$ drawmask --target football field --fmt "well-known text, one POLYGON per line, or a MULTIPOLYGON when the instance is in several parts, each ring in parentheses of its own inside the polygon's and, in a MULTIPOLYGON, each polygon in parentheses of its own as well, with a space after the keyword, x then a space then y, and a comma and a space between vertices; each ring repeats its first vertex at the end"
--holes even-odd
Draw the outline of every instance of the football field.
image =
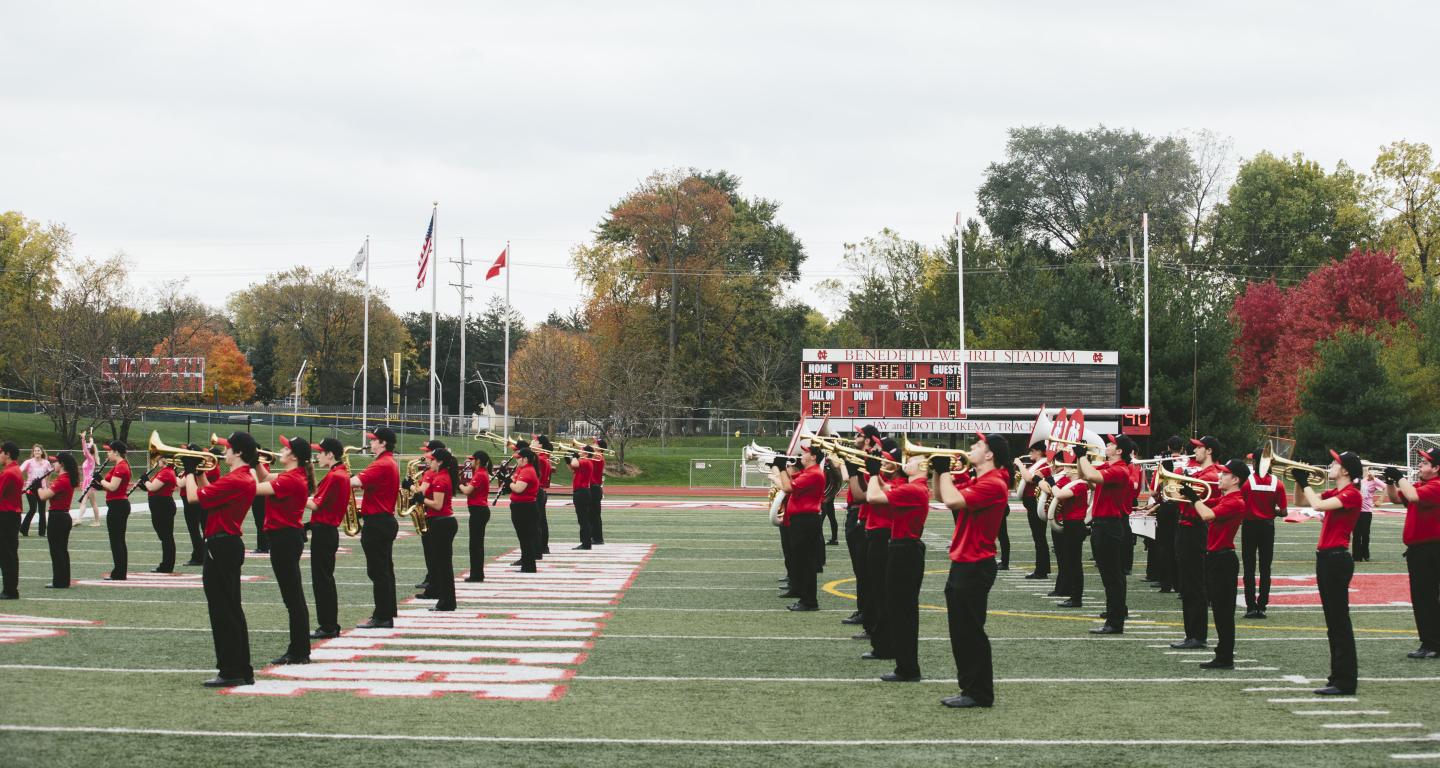
MULTIPOLYGON (((1239 620, 1235 671, 1200 671, 1209 651, 1172 651, 1167 644, 1182 637, 1178 600, 1142 581, 1145 551, 1137 545, 1135 573, 1128 579, 1131 618, 1122 637, 1090 637, 1104 603, 1093 564, 1086 563, 1086 609, 1060 609, 1045 595, 1052 582, 1023 580, 1034 559, 1023 510, 1011 513, 1012 569, 1001 573, 991 594, 988 629, 994 649, 997 703, 991 710, 948 710, 938 700, 957 692, 943 609, 950 514, 932 510, 922 599, 920 683, 881 683, 889 663, 859 658, 869 645, 850 639, 854 584, 844 544, 828 548, 820 613, 787 613, 775 587, 782 570, 776 530, 767 523, 762 500, 606 499, 604 547, 572 553, 577 528, 569 506, 550 504, 552 555, 534 576, 514 575, 515 539, 505 507, 497 508, 487 535, 487 581, 460 584, 458 612, 438 615, 411 597, 424 569, 419 540, 404 520, 394 556, 403 612, 394 630, 349 631, 370 614, 370 588, 358 539, 342 539, 337 571, 344 636, 315 643, 312 665, 268 669, 263 662, 285 651, 286 617, 266 555, 247 554, 243 591, 258 685, 219 693, 199 686, 216 670, 198 567, 170 576, 140 577, 159 561, 159 546, 143 511, 129 520, 130 582, 100 584, 110 562, 104 527, 78 526, 70 538, 76 587, 62 593, 43 589, 51 571, 44 538, 21 539, 21 601, 0 604, 0 743, 4 765, 407 765, 783 765, 966 764, 1278 766, 1440 764, 1440 663, 1405 659, 1418 644, 1408 603, 1398 514, 1376 515, 1372 562, 1359 564, 1351 593, 1362 679, 1356 697, 1315 698, 1328 670, 1328 652, 1312 568, 1318 524, 1277 524, 1276 579, 1268 620, 1239 620)), ((454 563, 464 577, 468 542, 463 509, 454 563)), ((181 530, 180 561, 189 552, 181 530)))

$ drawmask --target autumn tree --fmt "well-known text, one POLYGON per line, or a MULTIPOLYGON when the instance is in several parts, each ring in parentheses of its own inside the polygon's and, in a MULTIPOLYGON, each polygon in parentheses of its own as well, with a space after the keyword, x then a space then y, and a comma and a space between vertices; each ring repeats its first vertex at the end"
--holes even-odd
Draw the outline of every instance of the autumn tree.
POLYGON ((192 356, 206 358, 205 373, 206 391, 200 394, 202 401, 213 395, 223 404, 240 404, 248 402, 253 398, 256 388, 251 367, 233 338, 228 334, 217 330, 203 319, 182 326, 155 346, 152 355, 159 357, 192 356))
POLYGON ((508 402, 512 413, 548 422, 547 432, 556 432, 556 424, 571 421, 593 400, 593 391, 597 383, 598 366, 594 347, 584 334, 548 326, 542 326, 527 337, 511 360, 511 381, 513 396, 508 402))
POLYGON ((72 234, 61 224, 42 225, 15 211, 0 213, 0 305, 6 309, 0 316, 0 375, 11 385, 38 394, 45 374, 35 342, 36 337, 46 330, 53 301, 60 286, 58 271, 60 263, 69 256, 72 234))
POLYGON ((1433 264, 1440 241, 1440 164, 1434 160, 1429 144, 1398 141, 1384 147, 1372 166, 1369 192, 1375 204, 1386 217, 1381 226, 1382 244, 1395 249, 1414 285, 1429 289, 1438 275, 1433 264))

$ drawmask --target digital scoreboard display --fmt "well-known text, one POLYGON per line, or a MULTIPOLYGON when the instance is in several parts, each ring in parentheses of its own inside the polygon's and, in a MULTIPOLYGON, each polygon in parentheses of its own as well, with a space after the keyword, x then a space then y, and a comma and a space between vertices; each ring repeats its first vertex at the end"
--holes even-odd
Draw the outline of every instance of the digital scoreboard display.
MULTIPOLYGON (((832 428, 847 432, 869 422, 891 432, 1027 431, 1039 406, 1102 409, 1120 408, 1118 352, 1110 351, 1040 350, 950 350, 874 349, 805 349, 801 363, 801 411, 808 429, 828 417, 832 428), (985 416, 974 417, 966 409, 984 409, 985 416)), ((1118 432, 1120 419, 1110 416, 1086 421, 1118 432)), ((1125 432, 1139 432, 1127 421, 1125 432)))

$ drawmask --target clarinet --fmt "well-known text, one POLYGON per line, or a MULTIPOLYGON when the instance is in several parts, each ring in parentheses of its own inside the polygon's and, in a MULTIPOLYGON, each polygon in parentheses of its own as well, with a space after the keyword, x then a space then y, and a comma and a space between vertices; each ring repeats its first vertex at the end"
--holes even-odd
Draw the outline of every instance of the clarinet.
POLYGON ((106 469, 109 465, 108 458, 104 463, 93 472, 90 482, 86 490, 97 490, 101 489, 101 482, 106 469))

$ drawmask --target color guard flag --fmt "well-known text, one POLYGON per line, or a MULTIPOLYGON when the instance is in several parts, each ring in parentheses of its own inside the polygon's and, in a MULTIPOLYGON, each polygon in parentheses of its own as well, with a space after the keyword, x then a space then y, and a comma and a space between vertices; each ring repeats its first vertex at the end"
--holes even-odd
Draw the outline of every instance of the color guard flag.
POLYGON ((350 271, 354 274, 359 274, 364 268, 366 261, 366 256, 365 247, 362 245, 355 256, 350 266, 350 271))
POLYGON ((506 259, 508 251, 508 244, 492 265, 486 272, 485 279, 488 280, 499 275, 501 271, 506 265, 506 259))
POLYGON ((416 290, 423 288, 425 281, 430 258, 433 252, 433 232, 435 220, 435 213, 432 209, 432 217, 430 221, 419 258, 417 281, 417 286, 416 290))

